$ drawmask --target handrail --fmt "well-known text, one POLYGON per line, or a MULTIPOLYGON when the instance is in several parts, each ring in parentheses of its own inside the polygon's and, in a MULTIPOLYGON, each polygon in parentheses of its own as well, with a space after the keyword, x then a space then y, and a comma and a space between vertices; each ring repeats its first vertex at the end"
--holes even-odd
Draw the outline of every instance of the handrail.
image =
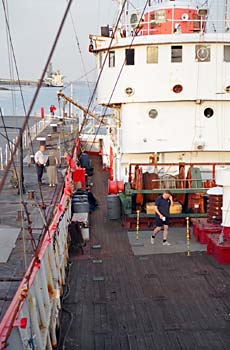
POLYGON ((215 179, 216 166, 230 166, 230 162, 212 162, 214 163, 208 162, 188 162, 168 163, 162 163, 154 162, 151 162, 147 163, 130 163, 129 166, 129 182, 131 182, 132 178, 132 173, 133 175, 132 168, 133 166, 137 166, 156 167, 169 167, 178 166, 178 167, 182 166, 186 167, 187 166, 191 167, 196 166, 208 166, 212 167, 212 178, 215 179))
MULTIPOLYGON (((29 267, 22 280, 0 324, 0 350, 6 350, 6 344, 15 328, 20 327, 25 329, 20 329, 20 334, 24 342, 26 337, 29 337, 30 333, 35 336, 33 340, 36 348, 41 349, 52 349, 52 345, 55 346, 57 341, 55 331, 60 303, 60 296, 62 287, 65 281, 65 268, 67 261, 67 228, 71 213, 70 209, 69 200, 71 193, 70 184, 72 176, 71 170, 66 174, 64 192, 52 222, 46 232, 42 243, 36 255, 32 260, 29 267), (37 305, 45 317, 43 317, 43 329, 40 329, 37 305), (30 325, 31 333, 26 329, 26 325, 25 318, 30 325), (35 282, 42 288, 38 291, 36 287, 35 282), (61 226, 64 231, 61 233, 61 226), (60 228, 60 233, 57 229, 60 228)), ((78 141, 73 154, 73 160, 76 160, 78 141)))
POLYGON ((175 194, 192 193, 206 193, 208 189, 209 188, 186 188, 182 189, 174 188, 165 189, 167 188, 162 188, 160 189, 144 189, 140 190, 128 189, 124 192, 127 194, 135 194, 139 193, 146 194, 150 194, 154 193, 159 194, 164 192, 165 191, 169 191, 175 194))

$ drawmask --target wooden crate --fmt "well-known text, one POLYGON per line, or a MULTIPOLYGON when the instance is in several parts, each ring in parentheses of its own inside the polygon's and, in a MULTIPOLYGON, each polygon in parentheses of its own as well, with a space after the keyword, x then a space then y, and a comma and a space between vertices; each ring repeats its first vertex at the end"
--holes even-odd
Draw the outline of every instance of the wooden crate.
POLYGON ((146 213, 149 214, 155 214, 155 203, 153 202, 148 202, 150 203, 146 203, 146 213))
POLYGON ((174 205, 171 205, 170 208, 170 214, 181 214, 182 210, 182 205, 178 202, 174 202, 174 205))
MULTIPOLYGON (((181 214, 182 210, 182 205, 178 202, 174 202, 174 203, 173 207, 171 204, 170 209, 170 214, 181 214)), ((146 213, 149 214, 155 214, 155 202, 148 202, 150 203, 146 203, 146 213)))

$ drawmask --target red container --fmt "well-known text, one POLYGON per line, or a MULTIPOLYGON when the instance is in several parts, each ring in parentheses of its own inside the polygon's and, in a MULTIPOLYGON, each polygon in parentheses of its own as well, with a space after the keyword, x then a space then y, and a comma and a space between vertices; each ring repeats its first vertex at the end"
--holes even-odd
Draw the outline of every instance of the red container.
POLYGON ((76 169, 73 173, 73 181, 75 184, 79 182, 81 183, 83 189, 85 189, 85 168, 76 168, 76 169))
POLYGON ((124 182, 122 181, 117 181, 117 186, 118 192, 124 192, 124 182))
POLYGON ((208 244, 208 242, 209 238, 208 238, 210 234, 220 234, 222 230, 222 227, 220 226, 214 226, 212 227, 205 225, 200 229, 199 239, 200 243, 204 244, 208 244))
POLYGON ((210 235, 207 247, 207 255, 213 255, 216 260, 221 264, 230 264, 230 242, 228 241, 220 245, 218 241, 219 235, 210 235))
POLYGON ((108 194, 117 194, 119 192, 124 192, 124 182, 122 181, 112 180, 108 180, 108 194))
POLYGON ((208 235, 211 234, 220 234, 222 230, 222 226, 206 223, 194 223, 193 226, 193 233, 195 237, 195 239, 201 243, 202 244, 207 244, 208 242, 208 235))

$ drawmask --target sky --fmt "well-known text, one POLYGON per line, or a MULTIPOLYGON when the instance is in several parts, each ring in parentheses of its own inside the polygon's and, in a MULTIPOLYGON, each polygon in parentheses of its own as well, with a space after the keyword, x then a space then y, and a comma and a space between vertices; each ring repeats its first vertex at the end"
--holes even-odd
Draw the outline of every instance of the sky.
MULTIPOLYGON (((2 2, 4 1, 8 4, 10 29, 18 66, 20 79, 36 80, 40 77, 65 10, 68 0, 0 0, 0 78, 10 78, 9 59, 7 44, 6 27, 2 2)), ((59 69, 64 76, 66 82, 78 80, 82 76, 96 67, 96 60, 93 54, 88 52, 89 40, 89 34, 100 34, 100 27, 109 23, 111 27, 115 22, 118 12, 118 0, 73 0, 71 8, 71 12, 73 23, 69 14, 52 60, 54 70, 59 69), (77 45, 74 30, 75 28, 80 44, 81 56, 77 45)), ((146 0, 131 0, 130 4, 142 7, 146 0)), ((87 77, 91 81, 96 80, 96 70, 87 77)), ((215 4, 223 3, 225 0, 213 0, 209 2, 215 4)))
MULTIPOLYGON (((18 66, 20 79, 28 79, 35 80, 40 77, 59 26, 67 4, 67 0, 8 0, 9 19, 10 29, 18 66)), ((117 13, 117 2, 113 0, 73 0, 71 11, 75 29, 80 43, 81 56, 78 49, 72 22, 70 14, 67 19, 52 60, 54 70, 59 69, 64 76, 66 81, 74 81, 84 75, 83 60, 87 72, 96 67, 96 61, 94 56, 88 52, 89 38, 89 34, 99 34, 101 26, 111 24, 115 21, 117 13)), ((10 78, 9 59, 7 44, 6 27, 2 1, 0 1, 0 78, 10 78)), ((89 80, 94 80, 96 73, 89 75, 89 80)))

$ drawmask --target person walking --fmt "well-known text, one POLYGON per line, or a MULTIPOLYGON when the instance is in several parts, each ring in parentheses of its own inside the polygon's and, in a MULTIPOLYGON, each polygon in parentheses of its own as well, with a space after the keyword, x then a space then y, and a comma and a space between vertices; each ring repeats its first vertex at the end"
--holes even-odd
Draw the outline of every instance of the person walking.
POLYGON ((57 108, 53 105, 51 105, 50 108, 50 113, 53 117, 54 116, 56 109, 57 108))
POLYGON ((58 161, 53 150, 52 149, 49 153, 48 159, 47 162, 47 175, 50 187, 52 186, 56 186, 57 182, 57 169, 58 161))
POLYGON ((173 205, 173 200, 172 195, 170 191, 165 190, 162 195, 158 196, 156 199, 155 203, 156 221, 156 226, 151 237, 151 244, 154 244, 156 235, 163 229, 163 245, 166 246, 172 245, 167 241, 168 235, 169 222, 170 212, 170 205, 173 205))
POLYGON ((43 175, 44 167, 46 160, 46 156, 44 154, 45 150, 45 146, 44 145, 40 145, 39 149, 35 154, 34 158, 36 166, 37 175, 38 181, 38 183, 41 187, 42 183, 42 177, 43 175))

